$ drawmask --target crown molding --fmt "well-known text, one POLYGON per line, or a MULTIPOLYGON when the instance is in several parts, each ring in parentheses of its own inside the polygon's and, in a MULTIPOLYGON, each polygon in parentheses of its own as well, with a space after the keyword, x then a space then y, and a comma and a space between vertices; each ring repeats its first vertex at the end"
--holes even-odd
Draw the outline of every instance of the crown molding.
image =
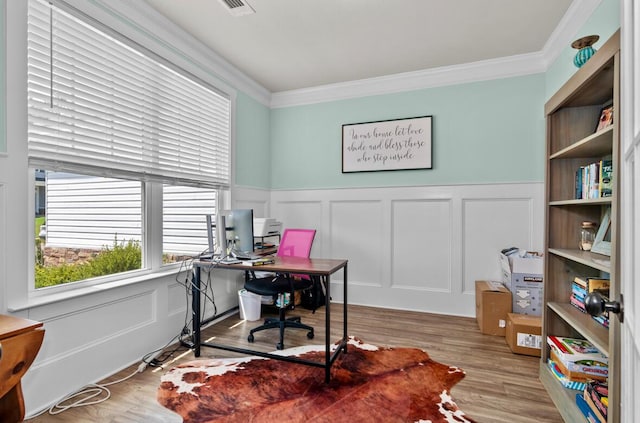
POLYGON ((287 91, 272 93, 270 108, 279 108, 342 100, 359 97, 379 95, 474 82, 528 75, 547 71, 549 67, 559 56, 565 47, 575 38, 576 34, 603 0, 574 0, 545 44, 542 50, 538 52, 464 64, 385 76, 287 91))
POLYGON ((527 75, 544 72, 544 58, 541 52, 539 52, 502 58, 412 72, 326 85, 297 90, 272 93, 271 108, 278 108, 341 100, 352 98, 396 93, 450 85, 527 75))

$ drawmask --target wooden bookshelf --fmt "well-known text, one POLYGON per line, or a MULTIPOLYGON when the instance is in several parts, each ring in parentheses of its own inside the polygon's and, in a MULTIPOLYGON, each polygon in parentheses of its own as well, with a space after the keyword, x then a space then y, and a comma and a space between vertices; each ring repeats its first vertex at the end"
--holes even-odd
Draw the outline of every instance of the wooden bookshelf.
POLYGON ((575 395, 578 391, 565 388, 557 381, 548 367, 549 349, 546 345, 546 337, 550 335, 582 338, 588 340, 609 357, 609 423, 620 422, 619 397, 619 324, 614 314, 610 316, 610 327, 606 328, 589 316, 570 304, 571 285, 575 276, 609 277, 611 282, 610 297, 617 298, 619 290, 618 238, 619 224, 618 198, 619 126, 620 104, 619 96, 620 40, 618 32, 605 42, 594 56, 567 81, 545 105, 547 152, 545 183, 545 256, 543 330, 544 345, 540 365, 540 379, 566 422, 585 422, 575 402, 575 395), (606 159, 612 160, 613 171, 612 197, 583 199, 576 198, 576 171, 583 166, 606 159), (611 257, 578 248, 581 222, 586 221, 600 222, 607 209, 611 214, 610 240, 611 257), (602 107, 613 101, 614 115, 613 124, 600 130, 596 130, 602 107))

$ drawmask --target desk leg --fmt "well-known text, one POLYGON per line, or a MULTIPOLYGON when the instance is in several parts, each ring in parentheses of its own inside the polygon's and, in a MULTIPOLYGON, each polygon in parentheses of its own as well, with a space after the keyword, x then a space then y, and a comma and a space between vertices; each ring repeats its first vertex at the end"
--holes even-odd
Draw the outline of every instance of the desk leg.
MULTIPOLYGON (((348 337, 348 328, 347 319, 348 312, 347 289, 348 279, 347 272, 347 268, 348 264, 345 264, 343 271, 343 276, 344 274, 343 281, 343 340, 347 341, 348 337)), ((344 352, 347 353, 347 347, 345 343, 344 352)))
POLYGON ((330 309, 330 300, 331 296, 330 291, 330 285, 331 285, 329 276, 322 276, 323 282, 326 286, 325 303, 325 369, 325 383, 329 383, 330 379, 330 369, 332 364, 330 344, 330 326, 331 322, 330 309))
POLYGON ((199 266, 194 266, 192 278, 192 323, 192 338, 195 358, 200 356, 201 338, 201 324, 200 317, 201 313, 200 308, 200 299, 201 271, 199 266))

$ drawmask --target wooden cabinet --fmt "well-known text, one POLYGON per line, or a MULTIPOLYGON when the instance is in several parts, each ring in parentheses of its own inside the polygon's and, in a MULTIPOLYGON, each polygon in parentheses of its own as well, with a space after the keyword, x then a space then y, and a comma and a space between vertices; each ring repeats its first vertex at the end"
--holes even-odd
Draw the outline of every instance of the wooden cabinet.
POLYGON ((618 32, 605 42, 593 57, 569 79, 545 105, 547 148, 546 152, 545 251, 543 330, 543 346, 540 367, 540 379, 566 422, 585 422, 577 407, 575 397, 580 391, 564 388, 554 377, 548 367, 549 349, 546 345, 546 335, 574 337, 588 340, 609 357, 609 422, 619 422, 619 322, 615 315, 610 315, 610 327, 606 328, 590 316, 570 304, 574 276, 597 276, 610 278, 611 286, 610 298, 618 298, 619 288, 618 238, 619 222, 618 194, 619 178, 619 98, 620 40, 618 32), (576 199, 576 173, 579 168, 604 159, 612 160, 612 196, 589 199, 576 199), (609 256, 579 249, 580 231, 582 221, 600 222, 607 211, 612 218, 608 238, 611 252, 609 256), (603 106, 613 104, 614 115, 613 124, 596 131, 603 106))
POLYGON ((0 422, 11 423, 23 421, 25 410, 21 387, 21 379, 35 359, 43 341, 44 331, 42 323, 7 315, 0 315, 0 422))

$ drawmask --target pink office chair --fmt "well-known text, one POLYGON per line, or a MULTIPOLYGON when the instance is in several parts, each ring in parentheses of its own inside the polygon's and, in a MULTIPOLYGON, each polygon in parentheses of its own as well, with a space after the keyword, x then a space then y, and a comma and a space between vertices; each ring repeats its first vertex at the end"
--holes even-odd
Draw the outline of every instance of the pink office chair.
MULTIPOLYGON (((245 283, 245 290, 263 296, 270 296, 276 299, 279 295, 289 293, 290 297, 290 305, 279 305, 279 318, 266 318, 264 324, 251 330, 248 338, 248 342, 254 342, 254 333, 260 331, 273 328, 279 328, 280 339, 276 346, 278 350, 284 349, 284 330, 288 327, 308 330, 307 338, 312 339, 314 335, 314 328, 301 323, 300 317, 295 316, 287 318, 285 314, 285 309, 294 307, 295 292, 308 289, 314 284, 309 275, 278 274, 260 278, 250 278, 245 283)), ((311 250, 316 231, 307 229, 285 229, 278 249, 277 256, 284 257, 297 257, 308 258, 311 250)))

